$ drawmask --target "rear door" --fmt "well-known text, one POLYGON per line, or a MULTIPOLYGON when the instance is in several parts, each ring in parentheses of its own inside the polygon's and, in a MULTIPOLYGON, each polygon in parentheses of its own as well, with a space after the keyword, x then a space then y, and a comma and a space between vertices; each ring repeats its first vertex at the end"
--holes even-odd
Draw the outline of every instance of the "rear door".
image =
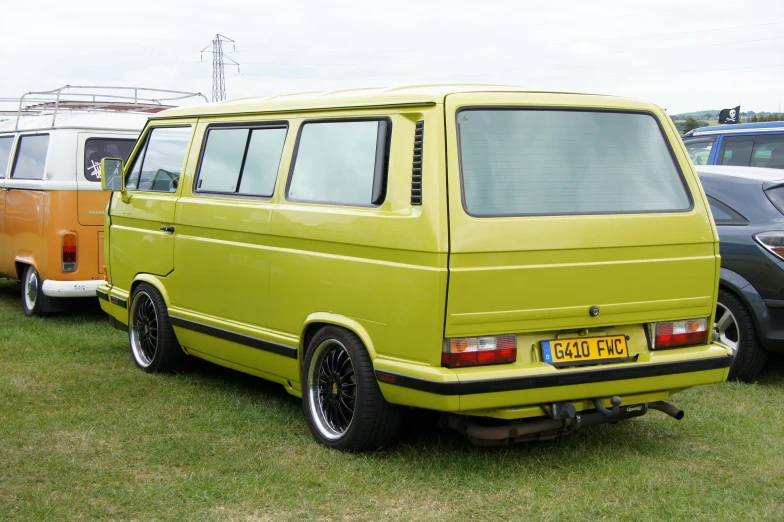
POLYGON ((111 280, 113 285, 123 290, 128 290, 136 274, 143 273, 165 276, 173 270, 174 222, 175 205, 181 191, 179 180, 185 167, 193 129, 195 122, 186 120, 169 125, 157 124, 148 128, 143 137, 143 142, 134 153, 129 168, 125 171, 127 195, 124 200, 120 193, 113 195, 110 205, 111 221, 110 251, 109 255, 111 280))
POLYGON ((508 333, 558 331, 610 325, 642 324, 650 321, 711 316, 718 268, 716 237, 703 196, 682 146, 671 147, 668 142, 679 144, 679 137, 664 115, 641 104, 637 110, 602 109, 603 97, 527 93, 451 94, 446 100, 450 226, 450 272, 445 333, 447 337, 508 333), (588 312, 593 305, 599 308, 598 318, 588 312))

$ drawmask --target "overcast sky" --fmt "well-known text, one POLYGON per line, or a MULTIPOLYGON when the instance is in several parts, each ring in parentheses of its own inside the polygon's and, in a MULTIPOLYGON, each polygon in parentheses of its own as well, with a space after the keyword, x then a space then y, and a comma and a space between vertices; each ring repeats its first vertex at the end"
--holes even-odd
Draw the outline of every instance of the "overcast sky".
POLYGON ((0 97, 17 96, 31 90, 46 90, 66 84, 129 85, 200 91, 211 97, 212 55, 199 53, 220 32, 236 41, 236 52, 229 54, 241 67, 226 67, 227 95, 234 97, 365 86, 386 86, 416 83, 505 83, 532 89, 596 92, 644 98, 664 106, 671 113, 742 105, 742 110, 775 111, 784 103, 784 0, 712 1, 702 0, 616 1, 425 1, 398 0, 394 2, 223 0, 212 2, 171 0, 97 1, 2 1, 0 17, 3 51, 0 55, 0 97))

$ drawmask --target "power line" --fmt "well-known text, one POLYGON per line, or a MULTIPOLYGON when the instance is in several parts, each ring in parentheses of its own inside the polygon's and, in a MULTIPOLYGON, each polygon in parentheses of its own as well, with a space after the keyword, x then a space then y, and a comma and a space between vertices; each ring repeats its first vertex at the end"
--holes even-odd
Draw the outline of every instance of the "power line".
MULTIPOLYGON (((772 68, 784 67, 784 63, 779 64, 723 68, 716 68, 697 70, 654 71, 635 73, 616 73, 602 74, 603 77, 647 76, 651 75, 660 76, 676 74, 713 73, 714 72, 744 70, 748 70, 772 68)), ((586 75, 570 76, 540 76, 527 78, 527 80, 558 79, 586 78, 591 76, 586 75)))
MULTIPOLYGON (((652 75, 659 76, 700 73, 708 73, 726 71, 763 69, 784 67, 784 63, 779 64, 724 68, 717 68, 694 70, 665 70, 618 74, 614 73, 606 74, 601 75, 607 77, 647 76, 652 75)), ((361 77, 355 76, 325 76, 317 74, 251 74, 252 77, 271 79, 298 79, 321 80, 357 80, 361 78, 368 79, 378 78, 378 75, 361 77)), ((533 80, 563 79, 586 78, 590 78, 590 75, 578 75, 558 76, 554 75, 552 76, 537 76, 526 78, 526 82, 533 80)), ((476 74, 467 76, 472 78, 476 74)))
MULTIPOLYGON (((593 39, 555 41, 547 43, 553 45, 567 45, 590 43, 600 43, 650 38, 651 39, 669 36, 685 35, 691 36, 697 33, 721 33, 731 31, 736 33, 742 29, 784 24, 784 20, 780 21, 734 26, 724 26, 701 29, 687 29, 680 31, 676 31, 660 33, 642 34, 629 36, 593 39)), ((399 53, 421 53, 421 48, 409 49, 399 47, 392 49, 372 49, 372 55, 399 53)), ((348 54, 345 50, 333 51, 319 49, 319 56, 328 55, 339 55, 344 56, 348 54)), ((276 55, 303 55, 303 50, 275 50, 276 55)), ((464 52, 465 48, 447 47, 438 47, 437 52, 464 52)), ((255 49, 244 49, 236 53, 249 55, 263 51, 255 49)), ((243 62, 247 64, 260 64, 268 62, 243 62)), ((706 45, 724 45, 724 41, 706 45)), ((727 43, 738 43, 740 42, 725 42, 727 43)), ((268 48, 265 52, 269 52, 268 48)))
MULTIPOLYGON (((629 12, 613 15, 602 15, 594 17, 583 17, 571 19, 558 18, 551 21, 540 22, 533 24, 522 24, 516 27, 520 32, 536 27, 577 22, 584 24, 589 21, 605 21, 609 19, 658 14, 662 12, 677 11, 688 9, 709 8, 714 10, 718 7, 736 4, 747 4, 749 0, 734 0, 721 3, 711 2, 699 5, 686 4, 675 7, 650 11, 643 11, 629 12)), ((562 44, 589 43, 644 38, 654 38, 682 34, 689 34, 705 32, 719 32, 729 30, 736 32, 741 29, 746 28, 782 24, 784 21, 759 23, 744 25, 736 25, 695 30, 691 29, 680 31, 598 39, 550 42, 557 45, 562 44)), ((411 49, 402 49, 398 47, 387 49, 374 49, 372 53, 421 52, 421 48, 411 49)), ((277 54, 302 54, 302 50, 278 51, 277 54)), ((345 54, 345 51, 326 51, 320 50, 320 54, 345 54)), ((439 51, 456 51, 463 52, 463 48, 440 48, 439 51)), ((250 48, 238 52, 245 53, 263 52, 262 50, 250 48)))
POLYGON ((235 41, 227 37, 217 33, 211 44, 212 50, 208 50, 210 45, 206 46, 201 52, 203 57, 203 53, 213 53, 212 101, 215 102, 226 100, 225 76, 224 69, 226 60, 231 65, 236 65, 238 74, 239 74, 239 63, 224 54, 223 49, 223 42, 231 42, 234 51, 236 50, 235 41))
MULTIPOLYGON (((618 51, 577 54, 579 53, 525 56, 526 59, 564 58, 580 58, 592 56, 605 56, 635 54, 649 52, 719 46, 780 40, 784 39, 781 35, 780 37, 722 42, 715 42, 639 49, 628 51, 618 51)), ((355 67, 363 64, 359 62, 350 63, 324 62, 316 63, 294 62, 289 61, 285 62, 244 62, 248 65, 262 65, 282 67, 317 67, 334 66, 355 67)), ((457 59, 445 60, 428 60, 424 63, 429 64, 440 63, 444 64, 465 63, 473 63, 475 60, 457 59)), ((421 60, 415 61, 402 61, 396 60, 392 63, 399 65, 414 65, 423 63, 421 60)))

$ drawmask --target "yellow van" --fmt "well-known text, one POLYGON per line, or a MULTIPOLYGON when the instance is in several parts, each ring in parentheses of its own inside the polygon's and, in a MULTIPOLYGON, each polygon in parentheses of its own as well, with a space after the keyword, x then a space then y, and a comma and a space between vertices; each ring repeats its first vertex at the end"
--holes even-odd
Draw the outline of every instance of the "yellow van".
POLYGON ((95 297, 98 285, 103 282, 103 226, 108 197, 100 188, 100 162, 104 157, 128 156, 149 114, 173 107, 160 102, 194 96, 190 93, 117 87, 94 87, 66 86, 52 91, 28 92, 20 98, 14 111, 4 111, 8 118, 0 123, 0 275, 22 282, 21 305, 27 316, 62 310, 71 298, 95 297))
POLYGON ((302 398, 305 416, 316 440, 333 448, 360 451, 392 443, 406 406, 442 411, 444 422, 478 444, 499 444, 558 436, 586 426, 637 417, 655 408, 679 419, 684 413, 664 400, 687 387, 724 381, 735 353, 712 340, 720 261, 716 234, 703 192, 674 126, 663 110, 651 103, 605 96, 525 91, 507 87, 467 86, 415 86, 252 98, 162 112, 151 117, 125 167, 120 160, 104 160, 104 187, 114 192, 106 217, 105 249, 108 283, 97 290, 103 307, 117 328, 128 330, 134 363, 149 373, 173 370, 185 353, 282 384, 289 393, 302 398))

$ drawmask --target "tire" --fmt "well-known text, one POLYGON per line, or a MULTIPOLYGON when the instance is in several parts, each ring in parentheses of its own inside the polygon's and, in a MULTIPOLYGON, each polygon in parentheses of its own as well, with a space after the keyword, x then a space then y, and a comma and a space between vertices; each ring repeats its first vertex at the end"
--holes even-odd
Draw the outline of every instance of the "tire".
POLYGON ((26 316, 30 317, 43 315, 42 304, 44 297, 42 290, 42 282, 38 273, 33 265, 27 265, 24 271, 22 282, 22 290, 21 301, 23 310, 26 316))
POLYGON ((161 294, 150 284, 142 283, 133 292, 129 309, 128 327, 131 352, 134 361, 138 367, 148 373, 168 373, 179 369, 182 365, 185 355, 180 346, 173 331, 167 311, 167 307, 161 294))
POLYGON ((302 398, 304 413, 312 434, 318 442, 334 449, 355 452, 373 450, 392 444, 399 432, 401 423, 401 410, 384 399, 377 382, 370 357, 362 342, 354 333, 338 327, 324 327, 311 339, 305 355, 302 372, 303 394, 302 398))
POLYGON ((716 321, 714 328, 718 334, 720 342, 731 346, 737 350, 734 362, 730 369, 728 378, 747 382, 755 379, 763 368, 767 359, 767 352, 759 341, 755 326, 751 315, 741 300, 734 293, 720 288, 716 313, 716 321))

